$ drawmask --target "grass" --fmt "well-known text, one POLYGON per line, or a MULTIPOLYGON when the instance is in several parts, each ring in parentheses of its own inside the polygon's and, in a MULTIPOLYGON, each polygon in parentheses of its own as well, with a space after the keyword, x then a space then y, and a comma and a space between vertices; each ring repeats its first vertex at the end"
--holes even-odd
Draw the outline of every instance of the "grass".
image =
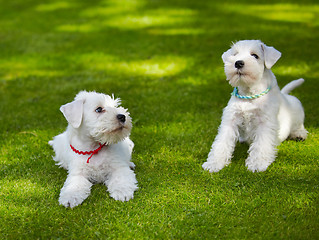
POLYGON ((170 239, 319 239, 318 199, 319 183, 318 145, 319 141, 318 117, 319 39, 318 23, 319 5, 314 1, 237 1, 123 0, 64 1, 14 0, 8 1, 0 0, 0 214, 1 218, 0 239, 170 239), (260 39, 283 53, 273 70, 281 87, 293 79, 303 77, 307 82, 293 92, 303 103, 306 114, 305 125, 309 132, 309 138, 303 142, 286 141, 280 145, 276 161, 264 173, 250 173, 244 166, 248 146, 238 145, 231 165, 214 174, 203 171, 201 165, 205 160, 217 131, 223 109, 232 90, 225 80, 221 54, 228 49, 231 42, 243 39, 260 39), (79 207, 68 209, 58 205, 58 195, 68 173, 54 165, 52 158, 53 152, 46 142, 66 128, 66 122, 59 110, 60 105, 72 100, 75 94, 82 89, 104 92, 122 98, 123 105, 128 108, 135 123, 131 137, 135 144, 134 159, 139 187, 133 200, 123 203, 110 198, 104 185, 95 185, 89 198, 79 207))

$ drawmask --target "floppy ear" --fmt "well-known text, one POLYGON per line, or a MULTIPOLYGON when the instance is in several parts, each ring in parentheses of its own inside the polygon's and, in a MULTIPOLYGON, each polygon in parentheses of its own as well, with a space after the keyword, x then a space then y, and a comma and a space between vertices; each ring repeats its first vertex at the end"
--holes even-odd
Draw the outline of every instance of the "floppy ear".
POLYGON ((264 44, 262 44, 262 49, 264 50, 264 54, 265 64, 266 68, 269 69, 278 61, 281 56, 281 53, 279 51, 272 47, 269 47, 264 44))
POLYGON ((230 49, 228 50, 222 54, 222 59, 225 64, 226 60, 231 54, 232 49, 230 49))
POLYGON ((61 111, 68 122, 72 126, 75 128, 79 128, 81 124, 82 120, 83 110, 83 100, 76 100, 74 101, 61 106, 60 108, 60 112, 61 111))

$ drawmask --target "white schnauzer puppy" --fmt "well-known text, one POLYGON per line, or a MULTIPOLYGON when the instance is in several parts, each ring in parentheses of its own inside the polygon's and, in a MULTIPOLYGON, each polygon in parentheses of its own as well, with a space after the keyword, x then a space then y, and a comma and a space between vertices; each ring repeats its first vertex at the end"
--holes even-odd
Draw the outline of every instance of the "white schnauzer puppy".
POLYGON ((107 187, 111 197, 116 200, 127 201, 133 198, 133 194, 137 187, 137 181, 134 173, 132 169, 135 165, 131 160, 131 156, 134 145, 129 137, 132 126, 131 119, 127 110, 120 106, 120 100, 101 93, 81 91, 75 98, 73 102, 61 106, 60 110, 68 122, 67 130, 53 139, 49 143, 53 148, 55 152, 54 159, 58 165, 68 170, 68 176, 60 193, 59 202, 63 206, 72 208, 82 203, 90 194, 91 186, 95 183, 104 183, 107 187))
POLYGON ((211 172, 217 172, 230 163, 235 146, 237 141, 250 143, 248 153, 250 154, 246 160, 246 165, 250 171, 265 171, 267 168, 275 159, 277 151, 276 147, 283 141, 288 138, 303 140, 307 138, 307 132, 303 125, 304 121, 304 111, 301 102, 294 96, 288 95, 290 91, 302 84, 305 80, 301 79, 295 80, 286 85, 281 91, 279 88, 275 77, 270 69, 277 61, 281 57, 281 53, 274 48, 267 46, 259 40, 244 40, 236 43, 227 51, 221 56, 225 65, 225 71, 227 79, 234 90, 228 104, 223 111, 222 121, 207 160, 202 167, 211 172))

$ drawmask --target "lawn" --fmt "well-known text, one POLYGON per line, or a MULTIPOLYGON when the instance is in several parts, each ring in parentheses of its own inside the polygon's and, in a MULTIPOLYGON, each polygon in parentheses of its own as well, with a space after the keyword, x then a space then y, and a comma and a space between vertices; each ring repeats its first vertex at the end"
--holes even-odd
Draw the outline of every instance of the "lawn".
POLYGON ((176 0, 93 0, 89 1, 37 0, 0 0, 0 239, 319 239, 319 127, 318 123, 319 35, 319 4, 314 0, 299 1, 295 0, 279 1, 270 0, 248 1, 223 0, 219 1, 198 0, 194 1, 176 0), (273 68, 280 87, 292 80, 302 77, 307 81, 292 93, 303 102, 306 115, 305 126, 310 134, 305 142, 285 141, 279 146, 277 160, 263 173, 250 173, 245 166, 248 146, 237 144, 232 163, 218 173, 210 173, 202 169, 219 125, 223 109, 226 105, 233 88, 225 80, 221 56, 234 40, 259 39, 282 52, 282 57, 273 68), (130 110, 134 126, 130 135, 135 144, 133 155, 139 187, 133 200, 123 203, 111 199, 104 185, 95 185, 89 197, 79 207, 67 209, 58 204, 59 193, 68 173, 55 165, 52 159, 53 151, 47 143, 54 136, 65 130, 67 123, 58 109, 61 105, 71 101, 77 92, 84 89, 113 94, 122 99, 122 105, 130 110))

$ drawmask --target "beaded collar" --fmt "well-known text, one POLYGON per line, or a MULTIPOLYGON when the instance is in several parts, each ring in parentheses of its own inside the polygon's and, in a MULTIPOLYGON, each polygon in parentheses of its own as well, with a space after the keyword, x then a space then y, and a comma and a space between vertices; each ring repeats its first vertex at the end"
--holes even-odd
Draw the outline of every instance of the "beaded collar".
POLYGON ((250 96, 246 96, 238 94, 238 89, 239 88, 235 87, 232 93, 231 94, 231 95, 241 99, 255 99, 260 97, 266 94, 270 91, 271 87, 269 87, 264 91, 259 94, 252 95, 250 96))

